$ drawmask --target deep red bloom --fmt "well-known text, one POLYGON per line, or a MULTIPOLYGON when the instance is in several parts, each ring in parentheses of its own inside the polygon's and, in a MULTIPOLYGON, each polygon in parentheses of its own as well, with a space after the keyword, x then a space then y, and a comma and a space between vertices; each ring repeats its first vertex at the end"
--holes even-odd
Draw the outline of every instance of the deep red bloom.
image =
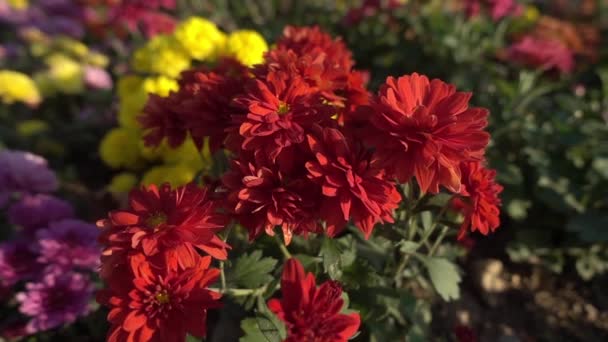
POLYGON ((529 35, 524 37, 509 47, 508 52, 508 58, 513 61, 527 66, 536 67, 548 70, 555 69, 563 73, 569 73, 574 69, 575 63, 574 52, 570 50, 567 46, 557 40, 542 39, 529 35))
POLYGON ((282 300, 272 299, 268 302, 269 308, 286 324, 288 331, 286 342, 302 342, 306 341, 333 342, 345 342, 357 332, 360 324, 360 317, 358 313, 344 314, 340 313, 344 304, 340 285, 334 281, 328 281, 317 287, 314 275, 310 273, 306 274, 302 265, 297 260, 292 258, 286 262, 281 279, 282 300))
POLYGON ((464 238, 469 230, 472 232, 478 231, 484 235, 494 231, 500 225, 500 206, 501 202, 499 196, 503 189, 503 187, 495 182, 495 170, 486 169, 481 162, 466 162, 461 164, 462 180, 463 187, 461 193, 462 197, 455 198, 452 202, 454 208, 461 211, 465 217, 464 221, 461 226, 458 238, 459 240, 464 238))
POLYGON ((110 284, 110 288, 98 293, 98 302, 109 307, 108 321, 112 324, 107 340, 112 342, 127 341, 185 341, 187 333, 203 339, 206 334, 206 320, 207 310, 220 307, 219 299, 221 295, 205 288, 218 278, 220 272, 216 269, 209 268, 211 257, 205 257, 199 258, 196 264, 183 271, 177 272, 165 267, 159 268, 147 262, 144 255, 140 254, 130 258, 130 265, 131 281, 114 284, 110 284))
POLYGON ((319 92, 321 97, 326 101, 335 106, 343 106, 345 98, 337 94, 346 88, 350 71, 343 68, 322 51, 317 54, 306 54, 300 55, 292 50, 282 49, 275 49, 268 52, 265 57, 265 63, 260 65, 256 66, 253 72, 260 79, 265 79, 269 74, 274 73, 282 72, 288 75, 297 75, 303 79, 313 90, 319 92))
POLYGON ((132 32, 136 32, 141 28, 147 37, 151 37, 160 33, 171 33, 175 26, 175 19, 161 10, 165 9, 174 9, 176 5, 175 0, 121 0, 117 1, 107 1, 109 4, 109 26, 123 26, 132 32))
POLYGON ((210 70, 204 68, 185 71, 181 75, 179 83, 180 89, 165 98, 155 96, 151 96, 139 120, 143 127, 147 130, 144 139, 147 145, 158 146, 165 137, 171 146, 180 146, 189 131, 197 147, 202 148, 205 137, 209 137, 212 153, 222 147, 226 139, 228 128, 231 124, 231 115, 239 110, 232 100, 243 93, 244 84, 249 77, 248 69, 233 59, 222 59, 215 68, 210 70))
MULTIPOLYGON (((315 203, 319 195, 316 191, 316 187, 307 180, 305 176, 279 170, 278 166, 262 158, 256 158, 243 154, 240 159, 232 161, 232 169, 225 174, 222 180, 228 191, 227 205, 242 225, 248 229, 250 241, 265 232, 269 235, 274 235, 274 227, 281 226, 286 243, 288 245, 293 234, 306 236, 310 232, 320 232, 320 228, 316 221, 315 213, 319 210, 315 203)), ((303 170, 303 166, 295 169, 303 170)))
POLYGON ((370 120, 378 131, 372 135, 371 140, 377 149, 378 156, 384 166, 402 182, 406 182, 415 175, 422 192, 438 193, 440 184, 454 192, 460 192, 460 163, 464 161, 482 159, 490 135, 483 130, 487 124, 488 110, 481 108, 468 108, 468 102, 472 93, 457 92, 454 86, 437 79, 431 81, 426 77, 415 73, 410 76, 403 76, 397 79, 390 76, 380 90, 374 105, 370 120))
POLYGON ((150 94, 141 116, 137 117, 139 122, 146 131, 144 138, 145 144, 149 146, 156 146, 160 145, 163 139, 167 137, 167 142, 171 147, 175 148, 181 145, 187 137, 188 132, 186 123, 177 111, 178 107, 182 102, 181 94, 172 92, 169 96, 164 97, 154 94, 150 94))
POLYGON ((353 141, 349 140, 337 129, 326 128, 313 135, 307 135, 307 141, 315 159, 306 163, 309 178, 321 185, 323 197, 320 213, 322 218, 327 222, 327 232, 329 236, 333 236, 342 230, 350 218, 368 239, 376 222, 393 222, 393 210, 397 208, 401 198, 393 182, 387 180, 383 171, 375 166, 371 154, 353 141))
POLYGON ((108 219, 102 221, 98 224, 104 229, 99 239, 105 247, 102 256, 102 277, 107 278, 122 269, 127 261, 127 257, 134 252, 141 253, 149 257, 158 254, 169 254, 168 261, 174 266, 183 265, 197 256, 194 248, 198 248, 218 259, 226 259, 228 245, 214 235, 226 225, 226 218, 216 212, 217 204, 209 198, 207 190, 191 184, 172 190, 169 184, 165 183, 159 189, 155 185, 133 190, 129 195, 129 209, 110 212, 108 219))
POLYGON ((286 26, 283 32, 283 36, 277 41, 277 49, 293 50, 297 55, 302 56, 308 54, 314 56, 321 54, 327 55, 327 59, 341 68, 346 71, 350 71, 354 64, 351 53, 342 40, 338 38, 334 39, 329 35, 321 30, 318 26, 308 27, 302 27, 286 26))
POLYGON ((291 148, 304 141, 306 130, 313 125, 331 121, 334 111, 330 105, 325 104, 318 92, 307 84, 301 77, 284 72, 271 72, 263 79, 252 80, 243 96, 235 100, 248 113, 244 115, 234 115, 234 122, 239 128, 239 133, 243 137, 242 148, 268 157, 274 163, 283 150, 291 148))

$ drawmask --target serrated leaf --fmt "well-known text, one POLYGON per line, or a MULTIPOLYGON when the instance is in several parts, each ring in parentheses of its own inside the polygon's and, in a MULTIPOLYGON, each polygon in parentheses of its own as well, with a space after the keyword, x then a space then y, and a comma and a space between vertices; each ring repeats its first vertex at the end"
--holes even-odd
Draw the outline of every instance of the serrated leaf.
POLYGON ((333 239, 325 238, 322 243, 320 254, 323 259, 323 267, 325 272, 329 275, 331 279, 336 280, 340 278, 342 274, 341 265, 341 261, 340 256, 341 252, 339 247, 337 241, 333 239))
POLYGON ((432 283, 438 293, 444 300, 449 301, 452 299, 458 299, 460 294, 459 284, 462 280, 457 267, 455 264, 444 258, 419 256, 419 258, 427 269, 432 283))
POLYGON ((256 318, 246 318, 241 323, 241 328, 244 332, 244 336, 239 339, 239 342, 267 342, 269 341, 266 337, 262 332, 259 326, 256 318))
POLYGON ((256 288, 261 286, 266 283, 270 282, 273 278, 270 274, 274 269, 277 263, 277 260, 269 257, 262 257, 262 253, 259 249, 249 254, 244 254, 235 261, 234 266, 229 269, 228 270, 227 278, 229 282, 241 287, 250 288, 256 288))

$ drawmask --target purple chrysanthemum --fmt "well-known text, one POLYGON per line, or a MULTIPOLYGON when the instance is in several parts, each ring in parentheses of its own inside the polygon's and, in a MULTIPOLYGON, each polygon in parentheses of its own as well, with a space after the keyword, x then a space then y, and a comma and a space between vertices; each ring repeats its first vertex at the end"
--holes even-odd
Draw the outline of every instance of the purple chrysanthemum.
POLYGON ((22 238, 6 242, 0 245, 0 280, 4 286, 10 286, 20 281, 25 281, 30 280, 37 276, 42 269, 42 265, 37 260, 39 256, 32 247, 31 243, 22 238))
POLYGON ((0 198, 5 198, 13 192, 38 193, 44 193, 51 192, 57 189, 58 185, 58 181, 53 171, 48 168, 47 161, 42 157, 28 152, 7 150, 2 150, 0 153, 0 198))
POLYGON ((92 297, 94 288, 88 277, 77 273, 49 273, 39 282, 26 284, 26 291, 17 294, 16 298, 20 305, 19 311, 31 318, 26 327, 26 332, 30 334, 54 328, 65 324, 74 322, 78 318, 85 315, 89 312, 89 303, 92 297))
POLYGON ((100 248, 97 243, 98 230, 96 226, 79 220, 70 219, 60 221, 51 223, 48 228, 37 230, 36 237, 39 245, 40 253, 39 262, 66 268, 67 267, 75 267, 89 269, 96 269, 99 265, 100 248))
POLYGON ((43 227, 48 226, 49 223, 73 217, 74 213, 72 206, 67 202, 53 196, 44 194, 39 194, 35 195, 26 195, 17 202, 11 205, 8 210, 8 218, 10 223, 16 225, 20 226, 27 230, 31 231, 43 227))

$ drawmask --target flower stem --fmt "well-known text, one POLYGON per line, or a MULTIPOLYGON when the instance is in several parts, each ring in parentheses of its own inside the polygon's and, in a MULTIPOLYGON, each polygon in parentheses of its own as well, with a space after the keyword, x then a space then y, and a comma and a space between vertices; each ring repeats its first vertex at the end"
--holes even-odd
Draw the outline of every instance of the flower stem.
POLYGON ((285 245, 278 236, 279 235, 275 235, 274 238, 278 245, 283 255, 286 260, 291 259, 292 257, 291 253, 290 253, 285 245))

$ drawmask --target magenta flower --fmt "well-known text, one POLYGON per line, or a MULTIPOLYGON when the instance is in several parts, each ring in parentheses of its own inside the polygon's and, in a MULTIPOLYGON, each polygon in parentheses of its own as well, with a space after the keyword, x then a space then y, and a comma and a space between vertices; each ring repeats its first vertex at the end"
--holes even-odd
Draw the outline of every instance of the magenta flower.
POLYGON ((89 303, 92 297, 94 288, 88 277, 77 273, 49 273, 39 282, 26 284, 26 291, 17 294, 16 299, 20 304, 19 311, 23 314, 31 318, 24 330, 29 334, 51 329, 66 324, 72 323, 78 318, 87 314, 90 308, 89 303))
POLYGON ((100 248, 97 243, 98 230, 96 226, 79 220, 70 219, 60 221, 51 223, 48 228, 38 230, 36 234, 40 253, 39 262, 54 265, 65 268, 73 267, 89 269, 95 269, 99 266, 100 248))
POLYGON ((20 226, 27 230, 31 231, 43 227, 48 226, 49 223, 60 220, 74 217, 74 212, 72 206, 67 202, 53 196, 44 194, 39 194, 35 195, 26 195, 17 202, 11 205, 8 210, 8 219, 11 224, 20 226))
MULTIPOLYGON (((7 150, 2 150, 0 153, 0 198, 6 199, 12 192, 39 193, 45 193, 55 191, 58 187, 58 181, 54 173, 48 168, 47 161, 42 157, 28 152, 7 150)), ((0 199, 0 205, 4 204, 0 199)))
POLYGON ((0 245, 0 282, 6 286, 10 286, 20 281, 24 281, 31 280, 41 272, 43 266, 37 260, 39 255, 34 251, 32 244, 23 238, 6 242, 0 245))

